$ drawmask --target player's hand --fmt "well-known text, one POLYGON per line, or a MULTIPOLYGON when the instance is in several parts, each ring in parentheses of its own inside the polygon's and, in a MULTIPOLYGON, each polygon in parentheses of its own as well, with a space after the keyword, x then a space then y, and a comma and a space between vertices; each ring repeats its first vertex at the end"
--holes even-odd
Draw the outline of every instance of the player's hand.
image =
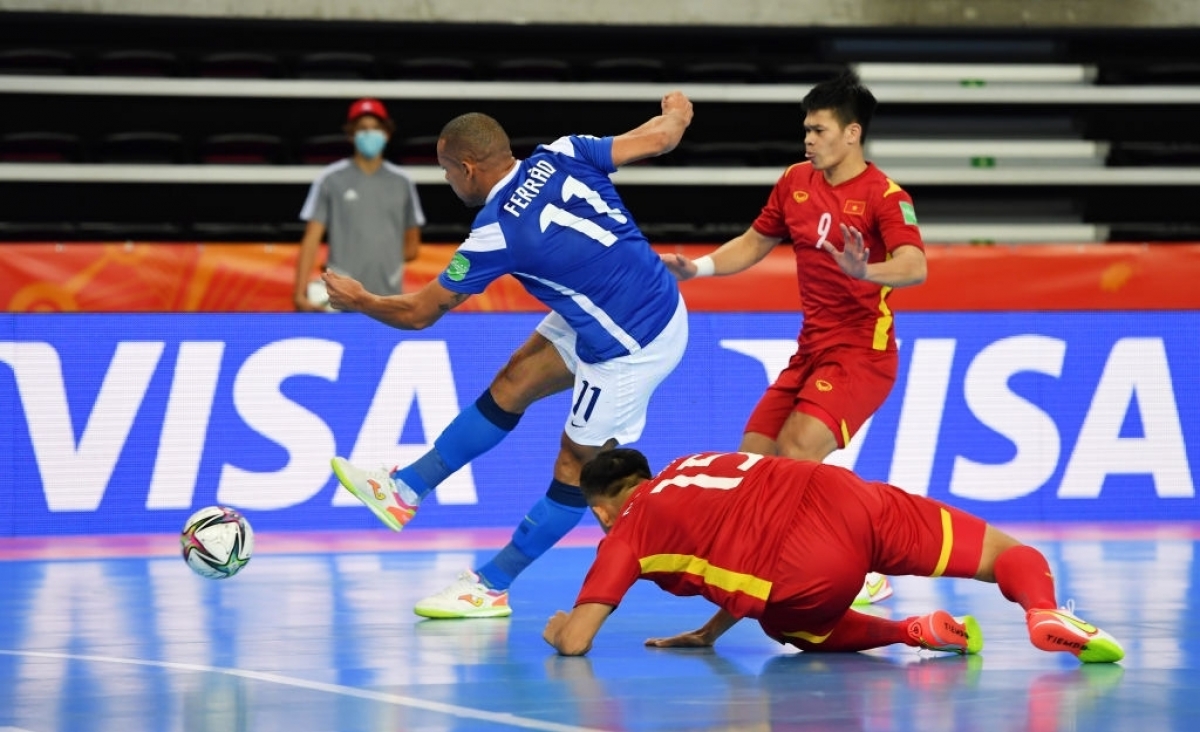
POLYGON ((542 635, 545 641, 553 647, 558 648, 557 642, 559 633, 570 617, 569 613, 560 610, 548 619, 542 635))
POLYGON ((364 287, 354 278, 337 273, 328 269, 322 276, 328 292, 330 306, 341 311, 355 311, 359 309, 356 304, 361 298, 367 294, 364 287))
POLYGON ((649 647, 670 648, 689 648, 711 647, 715 641, 702 629, 666 638, 655 638, 647 639, 644 644, 649 647))
POLYGON ((682 255, 674 253, 661 254, 660 257, 667 269, 680 281, 691 279, 697 274, 697 268, 693 261, 682 255))
POLYGON ((690 124, 693 116, 693 107, 692 102, 681 92, 676 90, 670 92, 664 96, 661 102, 661 106, 663 115, 673 114, 677 114, 681 116, 685 125, 690 124))
POLYGON ((843 223, 840 227, 843 241, 843 249, 839 251, 830 241, 822 241, 818 246, 833 256, 841 269, 850 276, 856 279, 866 279, 869 251, 865 246, 862 233, 857 228, 843 223))

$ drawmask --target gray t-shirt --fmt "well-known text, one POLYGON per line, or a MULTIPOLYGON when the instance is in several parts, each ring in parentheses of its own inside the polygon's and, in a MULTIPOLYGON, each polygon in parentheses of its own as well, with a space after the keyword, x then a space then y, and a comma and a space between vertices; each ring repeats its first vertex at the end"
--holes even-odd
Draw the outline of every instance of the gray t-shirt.
POLYGON ((328 267, 360 281, 369 292, 380 295, 398 294, 401 290, 405 233, 409 228, 423 226, 425 221, 414 181, 401 167, 386 162, 373 174, 367 175, 349 158, 328 165, 313 183, 300 214, 301 220, 321 222, 326 228, 329 245, 328 267))

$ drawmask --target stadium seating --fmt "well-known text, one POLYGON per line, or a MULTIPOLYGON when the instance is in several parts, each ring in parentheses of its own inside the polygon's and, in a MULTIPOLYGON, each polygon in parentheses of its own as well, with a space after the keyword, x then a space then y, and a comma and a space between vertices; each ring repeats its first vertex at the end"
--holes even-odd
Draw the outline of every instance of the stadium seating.
POLYGON ((280 136, 254 133, 228 133, 210 136, 201 142, 199 157, 200 162, 208 164, 252 164, 257 165, 288 163, 289 156, 285 141, 280 136))
POLYGON ((355 52, 316 52, 302 55, 297 61, 296 76, 305 79, 348 80, 363 80, 376 78, 378 74, 376 60, 371 54, 355 52))
POLYGON ((53 163, 83 162, 83 147, 79 136, 69 133, 42 131, 4 134, 0 139, 0 162, 53 163))
POLYGON ((590 62, 583 69, 582 77, 588 81, 607 82, 626 82, 659 83, 666 78, 667 70, 665 62, 661 59, 640 57, 614 57, 600 59, 590 62))
POLYGON ((151 131, 132 131, 109 134, 103 137, 97 149, 97 159, 103 163, 142 164, 167 164, 188 162, 183 136, 171 132, 151 131))
POLYGON ((477 71, 475 61, 465 58, 443 57, 420 57, 390 60, 386 63, 387 77, 397 79, 456 81, 466 81, 475 79, 477 71))
POLYGON ((181 66, 179 58, 173 53, 162 51, 134 49, 136 50, 114 50, 101 53, 90 66, 91 73, 100 76, 170 77, 180 74, 181 66))
POLYGON ((756 63, 743 61, 706 61, 686 64, 681 69, 681 82, 689 83, 745 84, 759 82, 762 76, 762 71, 756 63))
POLYGON ((72 53, 58 49, 36 48, 14 48, 0 51, 0 74, 41 75, 58 75, 72 73, 77 62, 72 53))
POLYGON ((497 61, 493 64, 492 75, 493 79, 504 81, 558 82, 564 82, 572 80, 572 69, 569 63, 561 59, 545 58, 511 58, 497 61))
POLYGON ((266 79, 279 78, 285 75, 285 70, 281 60, 272 54, 248 52, 219 52, 205 55, 199 59, 197 72, 200 77, 215 78, 237 78, 266 79))
POLYGON ((326 165, 346 157, 352 153, 352 146, 344 133, 312 135, 299 143, 298 157, 300 162, 307 165, 326 165))
POLYGON ((405 166, 437 166, 437 152, 436 147, 437 135, 423 135, 406 138, 398 143, 393 142, 393 152, 396 162, 405 166))
POLYGON ((1163 239, 1194 238, 1200 217, 1191 203, 1200 189, 1200 132, 1192 122, 1200 107, 1200 67, 1192 41, 1167 31, 1126 41, 1120 56, 1112 50, 1112 34, 1058 30, 1023 33, 832 31, 825 29, 687 29, 668 38, 652 32, 621 34, 620 28, 581 28, 549 38, 536 27, 488 28, 327 23, 312 27, 262 21, 211 21, 202 35, 184 20, 112 20, 101 47, 86 32, 87 16, 8 15, 10 44, 0 44, 0 193, 9 204, 1 215, 0 239, 118 234, 94 223, 98 212, 164 237, 240 240, 244 235, 292 241, 298 234, 294 216, 318 169, 353 150, 340 128, 349 100, 367 94, 386 100, 400 126, 387 154, 414 174, 430 221, 426 239, 457 238, 471 217, 449 191, 436 165, 435 136, 445 120, 470 108, 489 112, 505 123, 518 156, 565 133, 616 134, 644 121, 665 89, 683 87, 696 102, 697 118, 677 151, 617 173, 627 204, 651 236, 666 241, 717 241, 745 230, 781 169, 802 157, 800 99, 811 84, 852 67, 882 102, 867 141, 867 154, 913 194, 929 241, 996 242, 1122 240, 1156 232, 1163 239), (153 188, 162 200, 131 194, 153 188))

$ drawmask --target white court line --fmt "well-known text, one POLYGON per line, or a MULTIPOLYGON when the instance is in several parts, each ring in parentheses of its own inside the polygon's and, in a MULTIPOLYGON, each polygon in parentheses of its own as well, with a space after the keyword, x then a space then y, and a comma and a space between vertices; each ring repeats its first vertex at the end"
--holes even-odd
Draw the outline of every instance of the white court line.
MULTIPOLYGON (((239 669, 214 667, 196 664, 38 651, 17 651, 0 649, 0 655, 46 658, 126 665, 155 667, 175 670, 214 673, 351 697, 403 707, 408 707, 441 713, 457 717, 481 720, 513 727, 554 732, 606 732, 598 729, 555 723, 520 717, 509 713, 496 713, 448 704, 423 700, 405 696, 289 677, 276 674, 239 669)), ((1 732, 15 728, 0 728, 1 732)))

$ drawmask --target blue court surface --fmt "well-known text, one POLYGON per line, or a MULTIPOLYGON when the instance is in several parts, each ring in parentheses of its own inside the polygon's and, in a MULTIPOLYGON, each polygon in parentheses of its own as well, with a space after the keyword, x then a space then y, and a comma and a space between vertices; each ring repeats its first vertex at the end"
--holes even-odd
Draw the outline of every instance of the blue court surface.
POLYGON ((426 621, 413 616, 411 606, 503 543, 503 532, 370 531, 300 534, 259 532, 255 557, 241 574, 224 582, 201 579, 184 565, 174 536, 0 540, 0 732, 50 732, 66 730, 423 730, 1140 730, 1200 730, 1200 644, 1197 551, 1200 523, 1004 527, 1045 552, 1059 581, 1060 601, 1073 600, 1078 614, 1118 637, 1128 654, 1120 665, 1081 666, 1071 655, 1043 653, 1029 645, 1020 609, 1004 600, 994 586, 963 580, 896 578, 896 595, 874 609, 898 618, 939 608, 978 616, 986 641, 981 656, 963 658, 896 647, 864 654, 820 655, 799 653, 772 643, 749 620, 732 629, 713 649, 647 649, 643 640, 696 628, 712 613, 700 598, 675 598, 641 581, 601 632, 587 658, 558 658, 540 637, 552 611, 570 608, 599 536, 594 529, 579 529, 528 570, 514 587, 510 620, 426 621))

